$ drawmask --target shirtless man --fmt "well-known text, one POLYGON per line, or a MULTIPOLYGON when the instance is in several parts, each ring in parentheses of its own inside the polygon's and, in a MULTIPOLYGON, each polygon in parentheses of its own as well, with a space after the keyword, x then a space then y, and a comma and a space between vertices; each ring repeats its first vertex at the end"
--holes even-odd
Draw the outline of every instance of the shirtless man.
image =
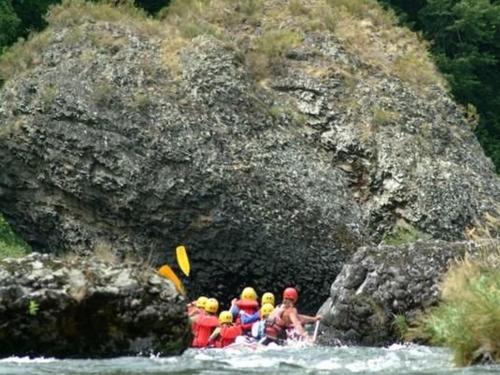
POLYGON ((301 336, 305 336, 306 334, 301 322, 295 305, 298 299, 298 293, 296 289, 289 287, 284 290, 283 295, 283 299, 282 303, 276 310, 276 318, 279 324, 283 326, 287 329, 293 328, 296 333, 301 336))
POLYGON ((283 301, 281 305, 277 307, 270 317, 266 330, 267 341, 271 341, 278 342, 287 338, 286 331, 292 329, 294 334, 301 336, 308 336, 303 327, 303 324, 313 322, 321 319, 321 316, 312 317, 298 314, 295 305, 298 299, 298 293, 296 289, 289 287, 284 290, 283 295, 283 301))

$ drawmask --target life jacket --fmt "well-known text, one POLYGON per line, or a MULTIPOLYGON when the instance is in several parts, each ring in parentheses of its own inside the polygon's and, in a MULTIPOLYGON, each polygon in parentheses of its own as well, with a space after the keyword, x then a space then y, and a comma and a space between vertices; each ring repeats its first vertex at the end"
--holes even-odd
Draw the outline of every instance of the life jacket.
POLYGON ((219 324, 218 320, 216 316, 206 314, 208 315, 199 315, 193 325, 193 331, 194 339, 193 337, 192 347, 201 348, 208 346, 209 338, 213 331, 219 324))
POLYGON ((282 340, 286 340, 287 336, 287 332, 286 331, 287 327, 279 322, 278 319, 274 318, 275 319, 269 319, 265 321, 265 329, 264 329, 266 337, 270 339, 275 341, 282 340))
POLYGON ((194 338, 195 334, 196 328, 196 323, 198 319, 202 316, 206 315, 205 311, 201 309, 196 308, 198 311, 192 315, 190 316, 191 324, 191 330, 194 338))
POLYGON ((242 335, 242 329, 240 325, 234 325, 230 326, 221 326, 219 335, 215 341, 215 347, 220 348, 226 347, 227 346, 233 343, 238 336, 242 335))
POLYGON ((247 300, 241 300, 241 299, 236 302, 236 305, 239 311, 238 315, 236 318, 236 323, 241 325, 242 329, 246 332, 251 330, 252 324, 260 318, 258 313, 259 309, 259 305, 257 301, 251 300, 245 299, 247 300))
POLYGON ((247 299, 243 300, 242 301, 241 299, 236 302, 236 306, 242 311, 250 315, 254 314, 259 308, 259 305, 257 301, 247 299))

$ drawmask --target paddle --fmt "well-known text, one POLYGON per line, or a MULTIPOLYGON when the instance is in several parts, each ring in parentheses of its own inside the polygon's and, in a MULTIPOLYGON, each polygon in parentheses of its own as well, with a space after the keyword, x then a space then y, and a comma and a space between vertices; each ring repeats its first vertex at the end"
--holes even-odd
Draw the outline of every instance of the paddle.
POLYGON ((186 294, 185 289, 181 281, 174 272, 169 266, 165 264, 158 271, 159 274, 164 277, 172 281, 178 291, 179 292, 184 295, 186 294))
POLYGON ((180 245, 176 249, 176 256, 177 262, 183 273, 187 276, 189 276, 190 272, 190 264, 185 246, 180 245))
POLYGON ((316 320, 315 327, 312 340, 313 344, 316 341, 319 327, 319 322, 320 324, 319 319, 317 322, 316 320))
MULTIPOLYGON (((172 281, 176 287, 177 291, 184 295, 186 294, 185 289, 181 281, 169 265, 165 264, 157 271, 160 275, 172 281)), ((190 273, 190 264, 189 260, 185 246, 181 245, 176 247, 176 256, 177 262, 183 273, 188 277, 190 273)))

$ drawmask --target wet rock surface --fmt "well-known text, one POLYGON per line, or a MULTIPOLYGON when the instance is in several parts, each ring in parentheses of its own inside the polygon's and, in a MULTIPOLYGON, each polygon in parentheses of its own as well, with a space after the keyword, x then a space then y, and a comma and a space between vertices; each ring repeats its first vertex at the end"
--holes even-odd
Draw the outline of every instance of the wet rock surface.
POLYGON ((451 261, 468 254, 478 254, 478 246, 473 242, 449 242, 437 241, 427 242, 419 241, 409 245, 393 246, 363 247, 358 250, 350 261, 346 263, 331 287, 330 296, 320 309, 318 313, 325 317, 322 321, 323 334, 319 340, 325 344, 335 344, 342 343, 369 345, 382 345, 395 342, 399 339, 394 317, 401 314, 408 321, 413 320, 426 309, 437 304, 440 296, 439 283, 451 261))
POLYGON ((188 347, 190 331, 186 311, 186 301, 175 290, 171 282, 161 277, 149 268, 137 263, 114 265, 92 258, 57 259, 52 256, 34 253, 24 258, 0 260, 0 357, 15 355, 53 356, 58 357, 105 357, 153 353, 178 354, 188 347))

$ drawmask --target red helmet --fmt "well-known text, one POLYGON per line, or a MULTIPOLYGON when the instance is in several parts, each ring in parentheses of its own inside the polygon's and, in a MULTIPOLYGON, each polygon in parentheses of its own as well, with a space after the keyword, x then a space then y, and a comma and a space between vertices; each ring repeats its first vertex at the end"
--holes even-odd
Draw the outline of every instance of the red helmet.
POLYGON ((292 287, 289 287, 285 289, 283 293, 283 299, 287 299, 291 300, 295 302, 298 300, 298 293, 296 289, 292 287))

